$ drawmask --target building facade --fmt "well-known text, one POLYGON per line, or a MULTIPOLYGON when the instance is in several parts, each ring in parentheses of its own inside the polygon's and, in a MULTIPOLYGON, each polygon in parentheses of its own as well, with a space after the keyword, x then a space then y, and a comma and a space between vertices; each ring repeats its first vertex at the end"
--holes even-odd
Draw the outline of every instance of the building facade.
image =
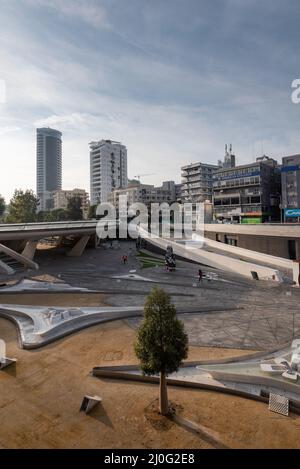
POLYGON ((119 196, 127 196, 127 203, 128 207, 135 203, 142 203, 150 209, 152 203, 158 203, 160 204, 164 202, 171 204, 176 201, 176 184, 172 181, 165 181, 160 187, 156 187, 153 185, 149 185, 138 183, 136 185, 128 187, 124 189, 118 189, 111 192, 108 196, 108 202, 115 206, 118 211, 119 207, 119 196))
POLYGON ((107 202, 109 193, 116 189, 127 187, 128 178, 127 177, 127 148, 119 142, 115 142, 110 140, 102 140, 100 141, 90 143, 90 191, 91 205, 96 205, 101 202, 107 202))
POLYGON ((49 128, 37 128, 37 150, 36 154, 37 158, 37 187, 36 191, 39 198, 39 210, 48 210, 52 209, 53 201, 50 194, 54 191, 60 190, 62 186, 62 133, 57 130, 49 128))
POLYGON ((226 168, 219 169, 214 175, 213 190, 213 203, 214 219, 221 221, 228 221, 242 223, 260 223, 268 221, 280 221, 280 215, 279 205, 280 197, 280 182, 278 165, 276 161, 266 156, 257 159, 255 163, 235 167, 226 169, 226 168))
POLYGON ((282 159, 281 173, 282 195, 281 207, 283 211, 284 220, 287 222, 300 222, 300 154, 296 155, 288 156, 282 159))
POLYGON ((211 202, 212 201, 213 187, 213 176, 215 172, 220 168, 216 165, 207 164, 199 162, 200 163, 196 163, 184 166, 181 169, 182 173, 181 174, 182 178, 181 197, 182 203, 190 202, 195 203, 201 203, 207 200, 211 202))
POLYGON ((193 163, 182 167, 181 170, 182 182, 180 190, 180 198, 183 204, 188 202, 195 203, 212 202, 213 190, 213 174, 221 168, 228 169, 235 167, 236 158, 232 150, 232 144, 229 145, 225 144, 225 151, 224 160, 218 160, 218 165, 215 165, 203 163, 193 163))
POLYGON ((67 210, 68 206, 69 199, 76 197, 81 199, 81 207, 84 219, 88 218, 89 204, 89 200, 88 193, 83 189, 76 189, 70 190, 62 190, 56 191, 52 193, 53 203, 53 210, 60 209, 67 210))

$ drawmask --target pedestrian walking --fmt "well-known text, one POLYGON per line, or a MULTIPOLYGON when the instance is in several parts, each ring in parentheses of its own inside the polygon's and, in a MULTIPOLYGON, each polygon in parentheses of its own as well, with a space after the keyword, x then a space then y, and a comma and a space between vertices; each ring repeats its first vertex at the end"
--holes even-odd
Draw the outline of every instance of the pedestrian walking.
POLYGON ((198 279, 199 283, 202 283, 203 277, 203 273, 201 269, 199 269, 198 274, 198 279))

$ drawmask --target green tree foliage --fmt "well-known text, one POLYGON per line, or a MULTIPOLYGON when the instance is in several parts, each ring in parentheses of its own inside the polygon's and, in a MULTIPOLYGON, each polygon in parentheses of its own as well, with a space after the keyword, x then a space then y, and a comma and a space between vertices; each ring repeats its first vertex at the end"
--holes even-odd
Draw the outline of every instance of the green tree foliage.
POLYGON ((0 217, 2 217, 5 211, 6 206, 5 201, 5 200, 0 194, 0 217))
POLYGON ((89 208, 88 214, 88 218, 91 219, 96 218, 96 215, 97 205, 91 205, 89 208))
POLYGON ((162 289, 154 288, 148 297, 144 310, 144 319, 137 333, 137 340, 135 344, 135 352, 140 362, 143 373, 147 375, 160 374, 160 393, 159 398, 160 414, 167 415, 169 411, 166 377, 169 373, 176 372, 184 359, 187 358, 188 350, 188 337, 184 329, 184 325, 176 316, 176 308, 171 302, 170 296, 162 289))
POLYGON ((81 198, 77 196, 72 196, 68 201, 67 209, 68 217, 69 220, 82 220, 83 218, 82 205, 82 200, 81 198))
POLYGON ((15 190, 14 194, 10 202, 9 207, 9 212, 6 218, 6 223, 26 223, 35 222, 37 219, 37 215, 38 199, 33 192, 34 191, 28 190, 24 191, 20 190, 15 190))
POLYGON ((66 210, 62 209, 54 209, 56 210, 48 211, 42 211, 38 212, 37 219, 37 221, 42 222, 48 222, 65 221, 69 220, 68 212, 66 210))

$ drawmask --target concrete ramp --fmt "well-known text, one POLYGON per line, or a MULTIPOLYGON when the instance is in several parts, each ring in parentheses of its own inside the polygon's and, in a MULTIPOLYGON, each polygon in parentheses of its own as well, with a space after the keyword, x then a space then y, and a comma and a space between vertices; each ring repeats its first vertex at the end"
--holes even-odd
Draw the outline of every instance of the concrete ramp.
POLYGON ((142 238, 146 240, 148 244, 166 251, 167 245, 172 245, 174 254, 188 260, 224 271, 231 272, 250 278, 255 278, 257 274, 258 279, 275 281, 279 282, 283 282, 283 275, 279 270, 254 263, 238 259, 224 255, 212 252, 209 252, 199 248, 191 247, 179 243, 174 240, 153 237, 145 230, 143 228, 139 228, 139 233, 142 238))
POLYGON ((294 262, 292 260, 263 253, 235 246, 233 246, 206 238, 204 238, 196 234, 193 234, 193 240, 203 242, 206 247, 215 249, 219 251, 233 255, 238 256, 248 261, 258 263, 266 264, 270 266, 280 268, 288 271, 292 271, 294 262))

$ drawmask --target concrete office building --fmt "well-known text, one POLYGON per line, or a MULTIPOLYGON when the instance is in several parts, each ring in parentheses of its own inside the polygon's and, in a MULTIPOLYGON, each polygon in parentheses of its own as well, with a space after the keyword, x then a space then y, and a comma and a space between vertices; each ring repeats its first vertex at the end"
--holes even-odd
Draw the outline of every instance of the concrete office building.
POLYGON ((213 202, 214 216, 216 220, 225 221, 232 221, 240 223, 261 223, 267 221, 280 221, 279 205, 280 195, 280 173, 276 161, 264 155, 263 157, 257 159, 255 163, 235 167, 227 169, 225 168, 220 169, 213 175, 213 202))
POLYGON ((286 222, 300 222, 300 154, 296 155, 288 156, 282 159, 281 173, 282 195, 281 207, 284 212, 283 215, 286 222))
POLYGON ((227 143, 225 146, 225 151, 224 160, 219 160, 217 165, 213 165, 199 162, 181 167, 182 173, 181 196, 182 202, 202 203, 207 201, 212 202, 213 188, 213 174, 221 168, 228 169, 235 167, 236 158, 232 150, 232 145, 230 144, 228 149, 227 143))
POLYGON ((203 202, 207 200, 211 202, 212 201, 213 183, 213 175, 220 167, 216 165, 207 164, 199 162, 200 163, 196 163, 184 166, 181 169, 182 182, 181 195, 182 203, 192 202, 193 203, 199 203, 203 202))
POLYGON ((182 203, 182 186, 184 185, 180 184, 175 184, 175 198, 176 202, 181 203, 182 203))
POLYGON ((89 202, 88 193, 83 189, 78 189, 76 188, 72 190, 62 190, 56 191, 52 193, 53 203, 53 210, 60 209, 66 210, 68 207, 68 203, 70 199, 75 197, 81 199, 81 207, 83 215, 83 218, 87 219, 88 215, 89 206, 89 202))
POLYGON ((62 133, 56 130, 49 128, 37 128, 37 135, 37 194, 40 201, 39 206, 39 210, 48 210, 52 208, 53 204, 51 193, 54 191, 60 190, 62 186, 62 133))
POLYGON ((127 175, 127 148, 119 142, 108 140, 103 140, 90 143, 90 191, 91 205, 96 205, 101 202, 107 202, 107 195, 115 189, 127 187, 128 180, 127 175))
POLYGON ((111 192, 108 196, 108 201, 118 209, 119 207, 119 196, 127 196, 127 201, 128 207, 134 203, 143 203, 150 209, 152 203, 160 203, 166 202, 170 204, 176 201, 176 184, 172 181, 165 181, 160 187, 156 187, 153 185, 141 184, 139 181, 136 185, 128 187, 124 189, 118 189, 111 192))

